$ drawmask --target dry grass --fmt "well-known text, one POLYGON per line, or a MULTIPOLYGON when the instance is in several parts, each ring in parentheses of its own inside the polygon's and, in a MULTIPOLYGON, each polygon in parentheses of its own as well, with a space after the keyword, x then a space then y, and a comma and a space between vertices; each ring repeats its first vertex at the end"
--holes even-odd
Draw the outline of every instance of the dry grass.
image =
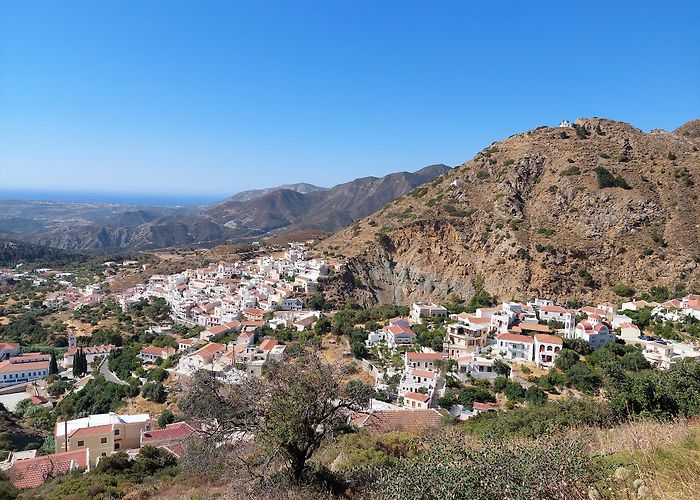
POLYGON ((591 448, 595 453, 604 454, 614 453, 639 454, 649 453, 659 448, 676 445, 694 436, 696 429, 690 426, 688 422, 684 420, 662 423, 648 420, 644 421, 634 421, 609 429, 596 430, 591 437, 590 444, 591 448))
POLYGON ((613 498, 636 498, 635 490, 631 485, 635 477, 643 480, 651 498, 674 500, 679 499, 700 498, 700 422, 680 420, 675 422, 661 423, 650 421, 631 422, 612 429, 600 430, 592 432, 589 440, 591 452, 613 466, 623 466, 633 473, 627 480, 612 481, 610 493, 613 498))
POLYGON ((350 346, 347 338, 330 334, 323 337, 321 346, 322 348, 318 355, 328 364, 338 367, 342 373, 344 367, 354 363, 357 367, 357 372, 343 375, 343 383, 353 379, 358 379, 367 384, 374 386, 374 376, 365 370, 361 363, 355 361, 352 356, 343 355, 343 352, 350 352, 350 346))

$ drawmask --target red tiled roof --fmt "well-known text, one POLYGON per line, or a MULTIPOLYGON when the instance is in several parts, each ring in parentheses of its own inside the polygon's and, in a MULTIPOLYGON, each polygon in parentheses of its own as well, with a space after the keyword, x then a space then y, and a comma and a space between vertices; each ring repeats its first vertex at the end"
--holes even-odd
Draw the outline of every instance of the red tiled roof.
POLYGON ((592 330, 593 328, 593 327, 590 322, 586 321, 583 321, 579 323, 576 328, 582 327, 585 330, 592 330))
POLYGON ((148 346, 140 351, 140 353, 153 355, 157 356, 170 355, 174 354, 175 349, 171 347, 165 347, 165 348, 153 346, 148 346))
POLYGON ((231 328, 224 324, 220 325, 218 325, 207 329, 208 332, 213 335, 217 335, 228 332, 231 328))
POLYGON ((180 459, 184 453, 184 445, 179 443, 172 443, 174 444, 163 445, 159 447, 169 452, 173 455, 178 459, 180 459))
POLYGON ((351 418, 351 424, 357 427, 362 427, 367 429, 371 432, 407 432, 415 434, 419 434, 427 430, 440 428, 442 416, 450 414, 445 410, 426 409, 428 410, 411 410, 379 411, 369 414, 354 414, 351 418))
POLYGON ((411 373, 415 376, 423 377, 428 378, 434 378, 436 377, 436 373, 432 371, 429 370, 413 369, 411 373))
POLYGON ((542 311, 548 312, 565 313, 570 311, 560 306, 553 305, 551 306, 544 306, 540 307, 541 312, 542 311))
POLYGON ((41 361, 27 361, 18 363, 12 361, 17 358, 10 358, 10 359, 0 362, 0 373, 11 373, 20 371, 44 370, 48 369, 49 364, 49 360, 41 361))
POLYGON ((72 434, 69 435, 69 439, 86 437, 93 436, 97 436, 108 433, 111 433, 112 429, 112 424, 106 424, 102 425, 90 427, 86 427, 75 430, 72 434))
POLYGON ((639 329, 636 325, 629 323, 620 323, 619 327, 622 329, 631 328, 633 328, 639 331, 639 329))
POLYGON ((176 422, 178 423, 169 424, 163 429, 154 430, 143 433, 141 439, 141 445, 154 445, 154 446, 171 443, 182 442, 191 436, 196 431, 190 425, 185 422, 176 422))
POLYGON ((526 335, 520 335, 508 333, 497 334, 497 339, 512 342, 518 342, 533 343, 534 339, 526 335))
POLYGON ((88 449, 61 453, 41 456, 29 459, 16 461, 8 471, 8 475, 13 485, 19 488, 35 488, 43 484, 48 477, 69 473, 71 466, 81 468, 86 468, 88 464, 88 449))
POLYGON ((259 347, 260 350, 266 351, 271 349, 278 344, 278 340, 271 338, 267 338, 262 341, 259 347))
POLYGON ((195 354, 206 357, 212 357, 216 353, 225 349, 225 345, 218 343, 210 343, 203 347, 198 350, 195 354))
POLYGON ((425 403, 426 402, 430 400, 430 397, 426 394, 419 393, 413 392, 406 392, 404 395, 404 399, 409 398, 407 399, 411 399, 425 403))
POLYGON ((541 334, 535 334, 535 338, 538 342, 545 343, 555 344, 559 345, 563 345, 563 340, 559 337, 553 335, 541 334))
POLYGON ((397 325, 394 325, 386 327, 386 330, 390 333, 394 335, 403 334, 410 336, 416 336, 416 335, 410 328, 402 326, 397 325))
POLYGON ((408 361, 437 361, 443 359, 443 353, 434 353, 412 352, 408 352, 406 353, 408 361))
POLYGON ((511 329, 514 331, 529 331, 546 332, 550 332, 551 328, 547 325, 542 325, 535 323, 521 323, 511 329))

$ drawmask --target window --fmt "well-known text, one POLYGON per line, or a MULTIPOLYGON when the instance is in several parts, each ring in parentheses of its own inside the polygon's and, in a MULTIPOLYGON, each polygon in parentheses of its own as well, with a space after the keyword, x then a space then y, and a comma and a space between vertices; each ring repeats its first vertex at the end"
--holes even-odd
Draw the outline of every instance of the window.
POLYGON ((114 435, 117 436, 121 435, 120 434, 120 429, 115 429, 114 431, 114 435))
POLYGON ((80 440, 77 442, 77 446, 79 447, 83 447, 84 445, 84 440, 80 440))
POLYGON ((114 449, 117 450, 121 449, 120 448, 120 443, 115 443, 114 445, 114 449))
POLYGON ((100 440, 101 445, 102 444, 106 444, 107 443, 107 439, 106 437, 102 437, 100 440))

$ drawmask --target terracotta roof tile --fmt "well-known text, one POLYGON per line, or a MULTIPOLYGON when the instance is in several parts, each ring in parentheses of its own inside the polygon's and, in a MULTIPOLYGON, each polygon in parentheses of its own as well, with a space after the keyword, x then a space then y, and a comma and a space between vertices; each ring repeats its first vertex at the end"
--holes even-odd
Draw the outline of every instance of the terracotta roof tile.
POLYGON ((440 428, 441 424, 442 416, 450 414, 444 410, 427 409, 429 410, 408 410, 386 411, 379 411, 369 414, 356 414, 351 417, 351 422, 354 426, 365 428, 371 432, 379 433, 396 431, 397 432, 406 432, 415 434, 419 434, 428 430, 440 428))
POLYGON ((41 456, 25 460, 16 461, 8 471, 8 475, 13 485, 19 488, 35 488, 43 484, 48 477, 68 473, 72 467, 86 468, 88 464, 88 450, 79 450, 75 451, 41 456))

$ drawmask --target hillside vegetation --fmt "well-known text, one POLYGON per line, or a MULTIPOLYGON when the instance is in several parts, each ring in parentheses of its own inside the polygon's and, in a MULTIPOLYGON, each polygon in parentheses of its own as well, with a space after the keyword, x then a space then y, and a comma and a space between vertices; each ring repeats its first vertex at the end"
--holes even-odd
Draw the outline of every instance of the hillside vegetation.
POLYGON ((478 277, 485 291, 502 299, 540 295, 562 300, 614 298, 613 286, 622 284, 627 292, 643 291, 654 285, 698 290, 700 283, 700 159, 697 123, 691 122, 673 133, 658 131, 646 133, 626 123, 594 118, 578 120, 575 128, 541 127, 490 145, 467 162, 324 241, 318 248, 325 254, 349 257, 348 275, 336 277, 335 290, 343 295, 353 292, 361 303, 406 303, 420 299, 444 299, 454 293, 467 297, 473 295, 478 277))

